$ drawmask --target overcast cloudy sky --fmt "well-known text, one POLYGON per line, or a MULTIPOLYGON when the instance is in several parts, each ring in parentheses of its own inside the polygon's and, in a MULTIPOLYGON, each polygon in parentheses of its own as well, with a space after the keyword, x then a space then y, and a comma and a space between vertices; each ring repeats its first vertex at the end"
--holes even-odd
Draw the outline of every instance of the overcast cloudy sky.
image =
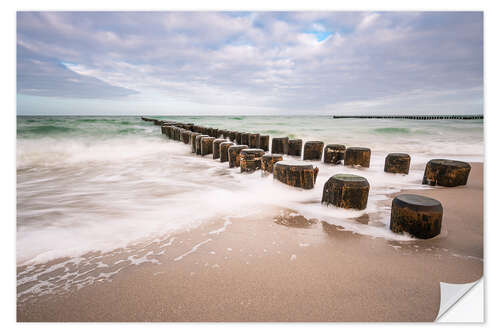
POLYGON ((19 12, 17 16, 17 100, 18 114, 349 114, 474 114, 483 112, 483 15, 479 12, 177 12, 19 12))

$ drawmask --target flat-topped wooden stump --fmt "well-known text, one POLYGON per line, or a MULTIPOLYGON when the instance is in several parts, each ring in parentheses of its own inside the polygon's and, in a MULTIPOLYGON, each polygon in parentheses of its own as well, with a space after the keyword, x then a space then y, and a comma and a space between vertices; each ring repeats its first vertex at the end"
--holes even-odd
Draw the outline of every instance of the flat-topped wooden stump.
POLYGON ((283 137, 279 138, 273 138, 272 141, 272 153, 283 154, 287 154, 288 152, 288 137, 283 137))
POLYGON ((321 160, 324 144, 323 142, 319 141, 307 141, 304 145, 304 150, 303 159, 306 160, 321 160))
POLYGON ((196 132, 192 132, 190 135, 191 152, 194 153, 196 153, 196 136, 201 135, 201 133, 196 132))
POLYGON ((279 161, 274 164, 273 178, 281 182, 291 186, 298 187, 305 189, 313 189, 319 169, 311 164, 297 161, 279 161))
POLYGON ((229 159, 228 154, 228 148, 236 144, 232 143, 234 142, 229 142, 229 141, 227 142, 222 142, 220 145, 220 161, 223 162, 228 162, 229 159))
POLYGON ((241 132, 241 138, 239 142, 237 143, 244 145, 249 145, 250 139, 250 133, 243 132, 242 134, 241 132))
POLYGON ((345 154, 344 165, 349 165, 353 166, 360 165, 360 166, 368 168, 370 165, 371 150, 369 148, 361 147, 348 147, 346 150, 345 154))
POLYGON ((248 173, 253 172, 256 170, 261 169, 262 161, 262 156, 266 153, 262 149, 256 148, 251 148, 249 149, 245 149, 241 150, 239 155, 240 159, 240 169, 242 173, 244 172, 248 173))
POLYGON ((392 202, 390 228, 393 232, 398 233, 406 232, 418 238, 426 239, 434 237, 440 234, 442 221, 443 208, 440 202, 432 198, 420 195, 408 194, 402 194, 395 197, 392 202))
POLYGON ((241 144, 241 138, 242 132, 236 132, 235 139, 235 140, 237 144, 241 144))
POLYGON ((205 137, 208 137, 208 135, 202 134, 201 135, 197 135, 195 139, 196 154, 199 155, 201 155, 201 139, 205 137))
POLYGON ((261 164, 261 169, 265 172, 269 173, 273 173, 274 165, 275 163, 283 160, 283 155, 277 154, 266 154, 262 156, 261 164))
POLYGON ((192 132, 188 130, 184 130, 182 131, 181 132, 181 141, 185 144, 189 144, 190 140, 190 136, 192 132))
POLYGON ((265 151, 265 152, 269 151, 269 135, 261 135, 260 138, 260 144, 259 148, 265 151))
POLYGON ((398 173, 407 174, 409 173, 410 163, 411 159, 409 155, 405 153, 391 153, 386 156, 385 162, 384 171, 390 173, 398 173))
POLYGON ((225 140, 227 139, 220 138, 219 139, 215 139, 213 142, 212 155, 213 153, 213 159, 219 159, 220 157, 220 144, 227 141, 225 140))
POLYGON ((322 203, 328 205, 332 204, 337 207, 344 208, 350 208, 360 210, 366 209, 370 186, 367 180, 363 177, 350 174, 336 174, 327 181, 324 186, 322 199, 322 203))
POLYGON ((251 133, 249 136, 249 145, 248 143, 249 148, 255 148, 260 149, 260 134, 258 133, 251 133))
POLYGON ((289 139, 288 144, 288 155, 293 156, 299 156, 299 158, 302 154, 302 140, 300 139, 289 139))
POLYGON ((422 183, 433 186, 438 185, 448 187, 452 187, 466 185, 471 167, 469 163, 459 161, 443 159, 432 159, 427 163, 422 183))
POLYGON ((247 149, 249 147, 246 145, 233 145, 228 148, 229 167, 231 168, 240 166, 240 158, 239 154, 243 149, 247 149))
POLYGON ((236 135, 236 131, 229 131, 228 134, 228 139, 233 142, 235 142, 236 135))
POLYGON ((177 127, 174 127, 173 132, 173 139, 177 141, 180 141, 180 132, 181 128, 177 127))
POLYGON ((329 164, 340 164, 344 160, 346 149, 345 145, 335 144, 329 144, 325 146, 323 157, 324 163, 329 164))
POLYGON ((202 137, 201 140, 201 155, 203 156, 214 153, 213 152, 213 141, 216 139, 213 137, 202 137))

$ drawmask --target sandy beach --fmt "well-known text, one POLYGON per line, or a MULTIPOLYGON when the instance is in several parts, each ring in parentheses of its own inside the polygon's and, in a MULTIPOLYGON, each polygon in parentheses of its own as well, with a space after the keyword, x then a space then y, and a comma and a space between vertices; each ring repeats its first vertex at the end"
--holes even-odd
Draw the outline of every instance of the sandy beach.
MULTIPOLYGON (((169 236, 137 249, 118 250, 106 255, 99 264, 89 260, 88 274, 96 277, 90 285, 17 301, 17 321, 197 321, 201 322, 292 321, 304 322, 317 321, 433 321, 438 314, 440 299, 439 282, 464 283, 475 281, 483 275, 483 163, 473 163, 467 186, 452 188, 436 188, 406 192, 423 194, 441 201, 444 211, 442 235, 432 239, 401 242, 363 236, 317 220, 308 220, 292 211, 273 207, 262 207, 255 215, 208 223, 186 232, 169 236), (131 253, 147 262, 125 265, 117 259, 130 257, 131 253), (108 280, 103 272, 111 269, 105 262, 114 262, 113 270, 120 270, 108 280)), ((49 280, 58 272, 54 271, 38 278, 49 280)), ((358 219, 355 223, 368 223, 367 217, 358 219)), ((390 209, 390 199, 380 209, 390 209)), ((18 267, 18 273, 26 268, 18 267)))

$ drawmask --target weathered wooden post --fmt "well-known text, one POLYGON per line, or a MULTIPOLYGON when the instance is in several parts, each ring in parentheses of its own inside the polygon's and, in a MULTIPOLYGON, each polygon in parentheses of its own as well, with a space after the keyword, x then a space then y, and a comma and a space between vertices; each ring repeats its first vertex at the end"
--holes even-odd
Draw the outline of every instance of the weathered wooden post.
POLYGON ((220 145, 222 142, 226 142, 226 139, 225 139, 219 138, 221 139, 215 139, 213 142, 213 149, 212 147, 213 155, 213 159, 219 159, 220 157, 220 145))
POLYGON ((327 206, 331 204, 337 207, 344 208, 350 208, 360 210, 366 209, 370 185, 364 177, 350 174, 336 174, 327 181, 324 186, 322 199, 322 203, 327 205, 327 206))
POLYGON ((228 154, 228 148, 234 145, 234 143, 230 142, 222 142, 220 145, 220 161, 223 162, 228 162, 229 159, 228 154))
POLYGON ((440 202, 429 197, 419 195, 407 194, 402 194, 395 197, 392 202, 390 228, 393 232, 398 233, 406 232, 418 238, 425 239, 431 238, 440 234, 443 214, 443 208, 440 202))
POLYGON ((269 135, 261 135, 260 138, 260 147, 258 147, 266 152, 269 151, 269 135))
POLYGON ((296 161, 279 161, 274 164, 273 178, 281 182, 291 186, 298 187, 305 189, 313 189, 319 169, 312 166, 314 165, 296 161))
POLYGON ((321 160, 324 144, 323 142, 319 141, 307 141, 304 145, 304 149, 303 160, 321 160))
POLYGON ((228 136, 230 141, 234 142, 236 137, 236 132, 234 131, 229 131, 228 136))
POLYGON ((161 133, 166 135, 166 133, 167 125, 162 125, 161 128, 161 133))
POLYGON ((201 133, 196 132, 192 132, 190 136, 191 150, 192 153, 196 153, 196 136, 201 135, 201 133))
POLYGON ((423 179, 422 184, 427 184, 433 186, 438 185, 448 187, 453 187, 467 184, 467 182, 471 167, 469 163, 459 161, 443 159, 432 159, 427 163, 423 179))
POLYGON ((174 140, 179 141, 180 141, 180 132, 181 128, 179 127, 175 127, 173 132, 174 136, 174 140))
POLYGON ((256 148, 252 148, 250 149, 245 149, 241 150, 239 155, 240 159, 240 169, 243 174, 243 172, 250 173, 256 170, 261 169, 262 162, 262 158, 265 153, 262 149, 256 148))
POLYGON ((196 152, 197 155, 201 155, 201 139, 204 137, 208 137, 208 135, 203 134, 201 135, 196 136, 195 140, 196 152))
POLYGON ((340 164, 344 158, 346 150, 346 148, 344 145, 336 144, 327 144, 324 150, 324 163, 329 164, 340 164))
POLYGON ((184 144, 189 144, 190 140, 190 136, 192 132, 188 130, 184 130, 182 131, 181 132, 181 139, 184 144))
POLYGON ((201 155, 204 156, 210 154, 212 154, 213 150, 213 141, 216 139, 213 137, 202 137, 201 140, 201 155))
POLYGON ((385 162, 384 171, 390 173, 398 173, 407 174, 409 173, 410 163, 411 158, 408 154, 404 153, 391 153, 386 156, 385 162))
POLYGON ((260 145, 260 134, 258 133, 251 133, 249 136, 249 147, 251 148, 255 148, 259 149, 260 145))
POLYGON ((289 139, 288 142, 288 155, 293 156, 302 156, 302 140, 300 139, 289 139))
POLYGON ((353 166, 358 165, 368 168, 370 165, 370 161, 371 151, 369 148, 359 147, 348 147, 345 154, 344 165, 349 165, 353 166))
POLYGON ((279 138, 273 138, 272 141, 272 153, 283 154, 287 154, 288 152, 288 137, 283 137, 279 138))
POLYGON ((283 155, 277 154, 266 154, 262 156, 261 167, 264 173, 265 172, 269 173, 273 173, 274 165, 275 163, 283 160, 283 155))
POLYGON ((244 145, 249 145, 249 141, 250 133, 243 132, 242 134, 241 132, 241 142, 238 143, 244 145))
POLYGON ((242 144, 241 141, 241 137, 242 133, 240 132, 236 132, 235 139, 237 144, 242 144))
POLYGON ((239 154, 243 149, 247 149, 249 147, 246 145, 233 145, 228 148, 229 167, 231 168, 240 166, 240 158, 239 154))

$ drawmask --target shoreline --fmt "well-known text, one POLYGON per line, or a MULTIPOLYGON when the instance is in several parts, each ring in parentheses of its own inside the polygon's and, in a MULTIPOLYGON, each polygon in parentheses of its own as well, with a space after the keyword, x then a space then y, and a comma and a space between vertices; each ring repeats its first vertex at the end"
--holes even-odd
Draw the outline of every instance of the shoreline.
MULTIPOLYGON (((109 280, 95 281, 81 288, 73 288, 59 295, 44 295, 17 304, 17 321, 20 321, 251 321, 434 321, 439 309, 439 282, 464 283, 478 280, 483 273, 483 163, 471 163, 472 168, 468 184, 463 187, 403 191, 399 193, 419 193, 440 200, 444 209, 442 235, 429 240, 393 241, 360 235, 320 221, 309 220, 289 210, 263 206, 255 215, 216 221, 185 232, 164 238, 137 252, 117 252, 108 257, 117 264, 117 258, 131 258, 130 253, 137 254, 137 265, 127 264, 123 261, 116 266, 120 271, 109 280), (153 251, 153 247, 164 251, 153 251)), ((86 275, 99 275, 101 267, 95 262, 96 267, 86 275)), ((369 223, 367 219, 358 219, 358 223, 369 223)), ((54 277, 49 273, 43 277, 49 280, 54 277)))

